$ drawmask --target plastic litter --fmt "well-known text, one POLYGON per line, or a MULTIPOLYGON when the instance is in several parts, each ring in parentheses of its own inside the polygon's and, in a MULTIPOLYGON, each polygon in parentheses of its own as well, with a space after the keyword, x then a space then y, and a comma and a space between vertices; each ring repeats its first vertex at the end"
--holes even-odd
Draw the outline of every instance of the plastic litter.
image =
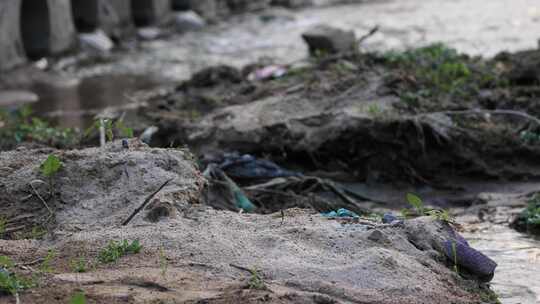
POLYGON ((214 190, 221 192, 216 195, 222 202, 210 202, 211 205, 217 203, 221 207, 227 209, 235 208, 243 210, 245 212, 251 212, 255 211, 256 207, 248 198, 240 187, 231 179, 218 167, 214 164, 210 164, 204 172, 203 175, 208 178, 210 182, 219 187, 214 190))
POLYGON ((458 267, 465 268, 480 279, 481 281, 488 282, 492 280, 497 264, 497 263, 482 253, 469 246, 468 242, 457 232, 453 231, 455 238, 445 241, 443 245, 444 253, 451 261, 456 263, 458 267))
POLYGON ((247 77, 249 81, 274 79, 279 78, 283 76, 287 73, 287 69, 285 67, 277 65, 272 65, 257 69, 250 73, 247 77))
POLYGON ((399 221, 399 218, 395 216, 394 215, 389 213, 385 213, 382 218, 382 222, 385 224, 389 224, 395 221, 399 221))
POLYGON ((342 218, 344 217, 359 218, 359 215, 354 212, 344 208, 341 208, 336 211, 332 211, 324 213, 321 213, 322 216, 330 218, 340 217, 342 218))
POLYGON ((227 154, 225 153, 218 167, 222 170, 229 176, 234 179, 269 179, 281 177, 301 176, 302 174, 284 169, 269 160, 259 159, 247 154, 240 156, 236 153, 227 154))

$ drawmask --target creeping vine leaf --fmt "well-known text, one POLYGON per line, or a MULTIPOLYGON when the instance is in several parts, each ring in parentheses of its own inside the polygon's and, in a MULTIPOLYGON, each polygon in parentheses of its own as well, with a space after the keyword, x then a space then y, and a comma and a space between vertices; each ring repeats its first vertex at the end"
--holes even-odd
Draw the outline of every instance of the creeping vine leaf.
POLYGON ((418 215, 423 215, 424 213, 424 207, 422 199, 416 195, 411 193, 407 193, 406 198, 408 202, 416 211, 418 215))
POLYGON ((52 177, 53 176, 58 172, 62 165, 60 159, 56 156, 52 154, 47 157, 47 158, 41 165, 41 172, 44 176, 48 177, 52 177))

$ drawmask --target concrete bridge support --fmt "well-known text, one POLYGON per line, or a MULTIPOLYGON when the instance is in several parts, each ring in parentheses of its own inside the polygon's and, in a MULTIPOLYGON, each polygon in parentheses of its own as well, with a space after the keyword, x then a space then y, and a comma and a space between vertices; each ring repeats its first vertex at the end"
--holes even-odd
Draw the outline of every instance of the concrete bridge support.
POLYGON ((25 52, 28 57, 33 59, 45 56, 60 54, 72 48, 75 44, 75 30, 72 17, 70 0, 44 0, 40 1, 30 0, 21 0, 20 17, 20 32, 25 52))
POLYGON ((171 20, 171 4, 170 0, 131 0, 131 6, 134 23, 138 26, 161 25, 167 23, 171 20))
POLYGON ((132 29, 133 25, 131 13, 131 0, 116 0, 112 1, 108 0, 71 0, 72 10, 75 25, 78 32, 91 32, 99 28, 103 30, 110 36, 119 37, 124 33, 132 29))
POLYGON ((21 6, 20 0, 11 0, 9 1, 0 1, 0 70, 6 70, 24 62, 25 58, 23 47, 20 35, 20 23, 19 18, 20 4, 21 6))
POLYGON ((26 61, 26 58, 37 59, 42 57, 60 54, 69 50, 76 45, 76 31, 87 32, 100 28, 112 36, 119 37, 132 28, 134 23, 140 26, 161 25, 171 21, 171 0, 0 0, 0 70, 7 70, 26 61))

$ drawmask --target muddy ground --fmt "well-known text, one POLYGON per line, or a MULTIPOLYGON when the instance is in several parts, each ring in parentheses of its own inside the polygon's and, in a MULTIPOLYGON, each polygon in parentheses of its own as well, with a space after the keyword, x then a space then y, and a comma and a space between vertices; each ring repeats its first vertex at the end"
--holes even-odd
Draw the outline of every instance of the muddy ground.
MULTIPOLYGON (((3 166, 2 214, 8 214, 4 237, 8 239, 0 241, 0 250, 8 269, 31 281, 30 290, 18 290, 21 303, 65 303, 67 297, 83 290, 90 303, 260 303, 479 303, 492 303, 495 298, 485 281, 489 281, 464 268, 457 275, 445 253, 443 243, 457 236, 449 224, 431 217, 423 217, 383 225, 378 218, 340 219, 325 218, 315 210, 293 208, 269 215, 247 214, 213 209, 205 205, 202 194, 206 181, 194 165, 192 155, 182 150, 150 148, 133 139, 125 149, 119 140, 104 147, 69 151, 19 149, 3 153, 0 160, 3 166), (108 263, 102 260, 103 249, 110 240, 136 240, 143 246, 140 252, 131 254, 108 263), (40 176, 39 165, 51 153, 62 159, 62 167, 49 183, 40 176), (36 236, 36 228, 45 229, 46 235, 36 236), (6 263, 5 255, 13 261, 6 263), (141 204, 145 207, 136 212, 141 204)), ((5 296, 0 301, 11 302, 12 298, 5 296)))

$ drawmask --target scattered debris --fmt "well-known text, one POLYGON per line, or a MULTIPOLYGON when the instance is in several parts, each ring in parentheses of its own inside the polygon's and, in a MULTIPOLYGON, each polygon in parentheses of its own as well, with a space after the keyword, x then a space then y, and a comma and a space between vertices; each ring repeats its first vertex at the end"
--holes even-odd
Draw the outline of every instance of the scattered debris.
POLYGON ((237 153, 227 153, 218 158, 206 160, 210 163, 214 163, 218 164, 219 168, 229 175, 233 179, 254 181, 258 180, 278 178, 279 177, 301 176, 302 174, 284 169, 280 167, 276 164, 266 159, 260 159, 248 154, 240 155, 237 153))
POLYGON ((285 67, 277 65, 271 65, 258 69, 257 69, 250 73, 247 77, 248 80, 253 81, 259 81, 271 79, 275 79, 279 78, 283 76, 287 73, 287 69, 285 67))
POLYGON ((326 213, 322 213, 323 216, 326 217, 331 218, 342 217, 359 218, 359 215, 354 212, 351 211, 344 208, 341 208, 336 211, 331 211, 326 213))

